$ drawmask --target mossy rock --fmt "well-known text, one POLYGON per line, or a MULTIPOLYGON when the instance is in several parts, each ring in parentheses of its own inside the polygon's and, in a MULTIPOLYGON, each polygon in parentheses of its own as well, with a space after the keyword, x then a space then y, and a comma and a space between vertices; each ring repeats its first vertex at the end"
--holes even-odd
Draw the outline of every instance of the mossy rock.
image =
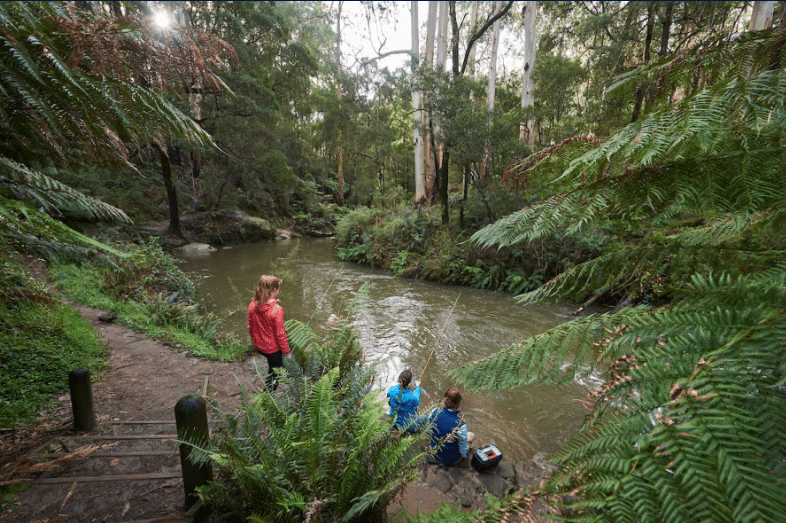
POLYGON ((207 243, 211 245, 227 245, 247 243, 254 243, 273 240, 278 236, 277 229, 269 222, 263 219, 246 215, 239 211, 222 211, 207 213, 198 213, 181 218, 181 227, 185 235, 192 241, 207 243))

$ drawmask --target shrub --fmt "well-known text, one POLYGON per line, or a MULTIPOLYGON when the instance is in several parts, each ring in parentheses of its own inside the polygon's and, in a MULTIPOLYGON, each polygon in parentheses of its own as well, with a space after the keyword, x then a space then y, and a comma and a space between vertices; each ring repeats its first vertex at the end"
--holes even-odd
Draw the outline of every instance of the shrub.
POLYGON ((251 352, 252 346, 247 342, 240 342, 235 335, 218 335, 218 319, 212 314, 202 312, 196 300, 195 287, 186 274, 178 268, 173 257, 163 252, 151 240, 118 265, 64 265, 52 267, 51 277, 71 299, 91 306, 116 312, 118 322, 197 356, 222 360, 241 359, 251 352))
POLYGON ((162 250, 155 237, 151 238, 138 247, 132 249, 131 256, 120 263, 112 264, 105 267, 102 273, 102 290, 107 294, 119 300, 130 299, 139 299, 139 296, 161 294, 170 302, 181 301, 193 304, 196 298, 196 287, 177 265, 177 260, 162 250))

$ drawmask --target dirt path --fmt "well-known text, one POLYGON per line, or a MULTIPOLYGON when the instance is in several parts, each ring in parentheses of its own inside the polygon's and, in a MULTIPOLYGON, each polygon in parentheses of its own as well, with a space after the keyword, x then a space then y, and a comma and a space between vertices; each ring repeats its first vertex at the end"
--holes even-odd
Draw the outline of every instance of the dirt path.
MULTIPOLYGON (((99 322, 98 318, 103 311, 80 305, 73 305, 102 335, 109 352, 105 379, 93 385, 93 397, 98 425, 95 435, 109 436, 130 430, 174 433, 174 425, 121 425, 117 422, 162 421, 174 422, 174 405, 183 396, 202 393, 207 380, 208 396, 223 408, 233 410, 240 405, 240 386, 255 387, 255 372, 252 366, 253 359, 246 362, 212 362, 188 356, 119 324, 99 322)), ((16 506, 4 507, 0 521, 47 522, 145 520, 169 515, 173 518, 161 521, 183 520, 184 493, 181 478, 114 482, 81 482, 50 485, 32 485, 18 497, 16 506)), ((45 472, 25 475, 26 464, 21 465, 15 476, 40 478, 135 474, 140 475, 163 471, 180 472, 178 456, 156 456, 116 459, 91 457, 58 464, 50 464, 45 472)), ((85 442, 74 440, 70 425, 71 408, 69 396, 59 398, 64 402, 57 411, 62 415, 63 423, 52 432, 38 435, 42 442, 52 441, 48 449, 65 454, 63 447, 85 448, 85 442)), ((159 450, 171 450, 174 444, 171 440, 163 442, 135 442, 136 447, 150 449, 154 443, 159 450)), ((111 442, 100 442, 103 447, 110 448, 111 442)))

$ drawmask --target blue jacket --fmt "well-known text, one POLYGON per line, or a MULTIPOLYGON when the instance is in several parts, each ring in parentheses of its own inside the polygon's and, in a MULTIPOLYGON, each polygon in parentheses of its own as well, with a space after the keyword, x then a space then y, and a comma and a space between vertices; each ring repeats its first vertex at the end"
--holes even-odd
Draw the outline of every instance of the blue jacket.
POLYGON ((395 418, 393 425, 400 429, 404 429, 412 425, 416 420, 416 411, 419 405, 421 396, 421 388, 417 387, 412 391, 403 387, 399 384, 390 387, 387 393, 388 401, 390 408, 390 416, 395 418))
POLYGON ((468 448, 466 424, 459 418, 458 410, 443 408, 433 411, 429 416, 429 420, 432 424, 431 431, 431 449, 438 448, 434 457, 437 462, 449 466, 454 465, 467 456, 468 448))

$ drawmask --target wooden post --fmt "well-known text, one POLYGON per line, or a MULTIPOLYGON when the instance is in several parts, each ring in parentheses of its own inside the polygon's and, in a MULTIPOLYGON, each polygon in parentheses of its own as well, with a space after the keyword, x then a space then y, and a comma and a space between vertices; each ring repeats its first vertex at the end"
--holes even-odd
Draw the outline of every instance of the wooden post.
POLYGON ((71 398, 75 430, 84 431, 92 431, 96 426, 96 422, 93 402, 91 377, 89 369, 85 368, 70 371, 68 379, 71 398))
MULTIPOLYGON (((202 446, 208 442, 209 434, 207 416, 207 405, 204 399, 198 395, 189 395, 180 399, 175 406, 175 414, 178 438, 181 441, 187 441, 192 444, 202 446)), ((187 510, 199 500, 195 488, 213 480, 212 468, 209 464, 195 465, 188 459, 192 449, 192 445, 180 443, 179 447, 185 494, 185 505, 187 510)))

